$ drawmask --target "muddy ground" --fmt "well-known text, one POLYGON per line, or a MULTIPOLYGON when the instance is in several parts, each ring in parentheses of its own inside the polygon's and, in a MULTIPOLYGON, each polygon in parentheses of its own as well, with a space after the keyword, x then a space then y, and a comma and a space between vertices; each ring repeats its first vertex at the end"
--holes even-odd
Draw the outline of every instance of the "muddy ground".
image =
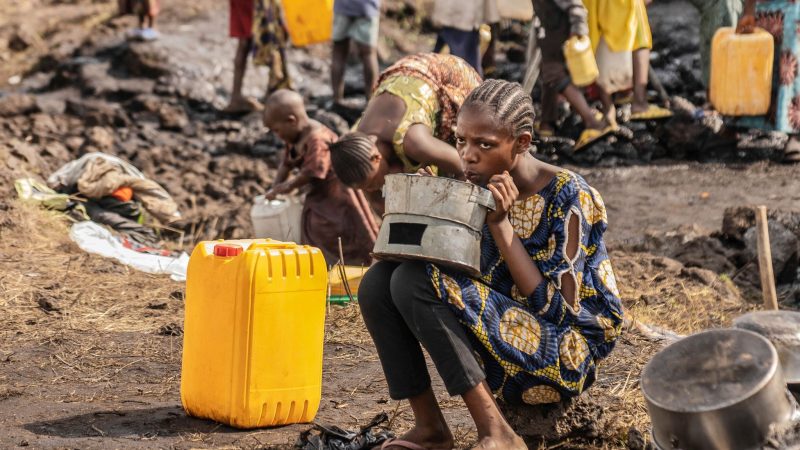
MULTIPOLYGON (((0 320, 0 448, 286 448, 308 425, 244 432, 185 416, 180 406, 179 389, 183 285, 167 278, 139 273, 113 262, 83 253, 67 238, 67 219, 14 202, 13 179, 23 176, 45 177, 61 164, 87 151, 100 150, 122 155, 165 186, 180 204, 185 218, 168 237, 169 245, 188 248, 202 238, 249 236, 249 200, 269 185, 277 160, 278 144, 260 125, 258 116, 230 117, 220 114, 230 81, 234 42, 227 38, 227 8, 217 2, 166 1, 161 23, 163 38, 155 44, 127 44, 121 36, 132 21, 113 17, 112 1, 0 1, 0 186, 0 307, 5 313, 0 320)), ((543 149, 543 154, 580 172, 603 194, 609 213, 608 241, 624 303, 632 320, 611 357, 601 365, 596 385, 564 413, 542 410, 517 412, 513 422, 535 448, 645 448, 649 423, 636 380, 643 365, 664 342, 638 331, 636 321, 681 334, 728 325, 734 316, 757 306, 757 295, 730 280, 740 269, 734 265, 713 270, 682 257, 681 244, 720 230, 725 208, 754 204, 788 210, 796 207, 800 192, 797 167, 778 164, 780 136, 752 134, 736 139, 711 133, 720 123, 709 121, 631 126, 630 135, 617 136, 586 157, 575 157, 563 149, 543 149), (545 417, 534 426, 522 418, 545 417)), ((354 429, 384 410, 390 415, 390 429, 400 434, 412 425, 408 403, 389 401, 376 355, 355 306, 332 307, 327 318, 323 397, 317 421, 354 429)), ((670 92, 701 106, 704 94, 691 84, 697 77, 695 14, 683 1, 655 2, 650 11, 658 54, 653 63, 670 92)), ((348 88, 355 109, 335 115, 328 112, 326 46, 291 51, 292 70, 315 116, 342 130, 360 104, 357 66, 348 73, 348 88)), ((385 65, 402 53, 427 49, 433 42, 426 23, 414 14, 415 1, 388 1, 380 52, 385 65)), ((460 400, 448 398, 438 379, 435 389, 460 446, 468 446, 476 436, 460 400)), ((502 74, 513 79, 521 77, 519 26, 511 23, 504 33, 502 74)), ((249 71, 245 91, 257 97, 263 93, 264 69, 249 71)))

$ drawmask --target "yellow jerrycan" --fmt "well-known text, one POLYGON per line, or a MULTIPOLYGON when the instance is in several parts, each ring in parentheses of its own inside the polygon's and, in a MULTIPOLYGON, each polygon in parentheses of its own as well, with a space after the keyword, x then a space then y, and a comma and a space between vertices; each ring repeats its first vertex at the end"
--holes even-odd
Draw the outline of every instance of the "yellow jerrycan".
POLYGON ((767 114, 770 105, 772 89, 774 50, 773 36, 769 32, 757 27, 752 34, 737 34, 733 27, 722 27, 715 33, 712 42, 709 94, 710 101, 716 110, 726 116, 755 116, 767 114))
POLYGON ((590 40, 587 36, 573 36, 564 43, 563 50, 568 70, 572 79, 572 83, 579 87, 585 87, 595 82, 599 75, 599 71, 590 40))
POLYGON ((330 41, 332 34, 334 0, 282 0, 282 4, 287 28, 293 45, 301 46, 330 41))
POLYGON ((188 415, 214 420, 238 428, 253 428, 313 421, 319 407, 321 392, 325 307, 328 275, 324 258, 320 249, 266 239, 250 240, 206 241, 196 245, 189 262, 186 285, 184 333, 181 380, 181 402, 188 415))

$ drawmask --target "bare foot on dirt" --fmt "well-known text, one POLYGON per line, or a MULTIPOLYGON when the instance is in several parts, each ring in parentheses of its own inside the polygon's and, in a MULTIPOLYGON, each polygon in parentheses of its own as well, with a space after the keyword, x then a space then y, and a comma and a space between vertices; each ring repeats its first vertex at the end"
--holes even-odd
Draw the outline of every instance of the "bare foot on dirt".
POLYGON ((263 110, 263 105, 256 100, 248 97, 237 97, 231 99, 230 103, 223 109, 223 112, 235 114, 240 113, 246 113, 263 110))
POLYGON ((478 442, 472 449, 477 450, 528 450, 527 446, 521 437, 512 433, 511 434, 502 436, 488 436, 481 439, 478 442))
MULTIPOLYGON (((416 426, 400 437, 397 440, 407 441, 419 445, 427 450, 450 450, 454 448, 454 441, 453 436, 446 424, 441 424, 430 426, 416 426)), ((406 447, 394 445, 390 445, 385 448, 388 450, 406 450, 406 447)), ((499 449, 502 447, 495 447, 499 449)))

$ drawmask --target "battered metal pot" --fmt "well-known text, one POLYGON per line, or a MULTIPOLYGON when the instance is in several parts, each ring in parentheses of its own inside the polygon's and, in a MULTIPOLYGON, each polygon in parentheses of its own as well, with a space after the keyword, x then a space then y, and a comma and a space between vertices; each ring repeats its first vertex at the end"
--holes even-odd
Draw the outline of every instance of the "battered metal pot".
POLYGON ((800 312, 788 311, 756 311, 744 315, 734 320, 734 327, 753 331, 767 338, 776 348, 784 376, 790 389, 796 392, 800 392, 800 312))
POLYGON ((494 209, 494 201, 491 192, 476 185, 447 178, 402 174, 386 175, 384 188, 385 212, 373 253, 376 258, 390 260, 424 260, 455 268, 473 275, 480 275, 480 245, 482 230, 488 210, 494 209))
POLYGON ((736 329, 721 329, 698 333, 674 343, 660 351, 643 369, 641 385, 652 422, 654 440, 659 449, 706 450, 747 450, 760 448, 772 424, 784 423, 792 417, 793 407, 786 394, 785 385, 776 350, 766 338, 751 331, 736 329))

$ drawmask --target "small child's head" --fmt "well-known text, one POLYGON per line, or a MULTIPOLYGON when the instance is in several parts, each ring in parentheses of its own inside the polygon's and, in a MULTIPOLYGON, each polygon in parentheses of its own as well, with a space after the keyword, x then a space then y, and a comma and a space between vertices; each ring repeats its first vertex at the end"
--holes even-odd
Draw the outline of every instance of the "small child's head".
POLYGON ((308 121, 308 117, 305 108, 302 96, 296 92, 285 89, 281 89, 276 91, 268 97, 263 115, 263 124, 272 131, 278 135, 278 137, 288 144, 295 144, 299 138, 302 130, 306 125, 308 121))
POLYGON ((344 135, 336 142, 329 145, 331 156, 331 160, 334 171, 341 182, 350 187, 367 191, 375 191, 380 189, 383 183, 380 166, 383 159, 376 145, 377 137, 356 131, 344 135))
POLYGON ((456 136, 456 146, 462 159, 465 174, 470 181, 484 187, 492 176, 514 168, 520 156, 528 152, 533 133, 534 111, 530 95, 524 91, 520 84, 501 80, 492 79, 485 81, 469 94, 458 113, 456 136))

